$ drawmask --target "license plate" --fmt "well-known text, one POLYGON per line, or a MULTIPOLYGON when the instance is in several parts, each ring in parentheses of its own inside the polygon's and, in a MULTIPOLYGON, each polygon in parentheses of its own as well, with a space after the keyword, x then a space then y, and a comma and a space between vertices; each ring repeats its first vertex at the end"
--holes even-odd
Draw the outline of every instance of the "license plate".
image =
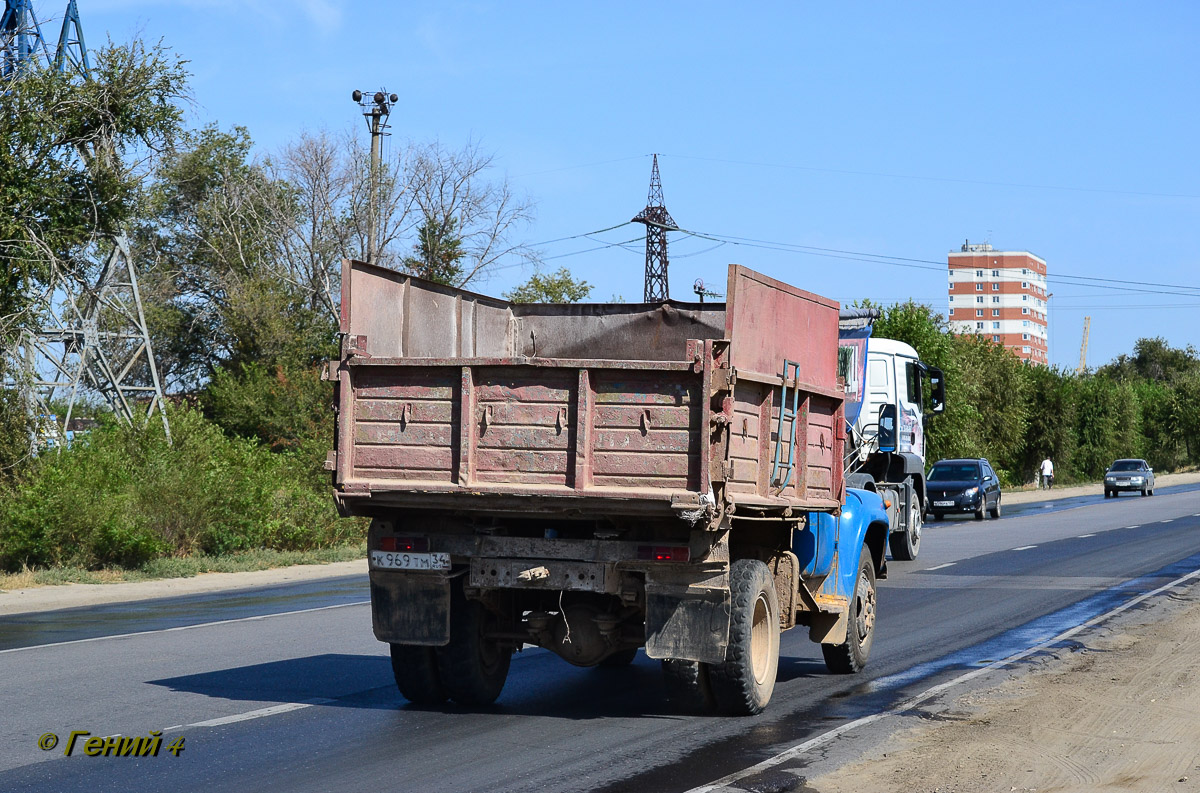
POLYGON ((451 570, 450 554, 442 552, 425 553, 370 551, 370 565, 375 568, 409 570, 451 570))
POLYGON ((933 504, 936 507, 949 507, 954 506, 954 501, 934 501, 933 504))

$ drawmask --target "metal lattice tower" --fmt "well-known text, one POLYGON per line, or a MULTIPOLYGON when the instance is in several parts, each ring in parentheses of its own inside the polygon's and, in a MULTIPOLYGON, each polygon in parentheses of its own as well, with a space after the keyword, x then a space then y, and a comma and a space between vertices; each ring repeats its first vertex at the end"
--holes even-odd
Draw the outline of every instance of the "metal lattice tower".
POLYGON ((1086 363, 1086 358, 1089 339, 1090 327, 1090 316, 1085 316, 1084 321, 1079 364, 1076 370, 1077 374, 1084 374, 1087 368, 1086 363))
POLYGON ((646 225, 646 253, 644 303, 661 302, 669 299, 667 230, 679 230, 665 206, 656 153, 654 155, 647 207, 630 221, 646 225))
MULTIPOLYGON (((37 330, 22 330, 13 346, 4 352, 12 365, 5 386, 22 391, 31 420, 31 450, 56 442, 57 419, 51 409, 55 400, 66 404, 63 426, 65 430, 84 391, 98 394, 121 420, 132 425, 139 415, 149 419, 157 410, 169 441, 170 433, 164 399, 138 286, 137 271, 126 235, 122 232, 97 243, 98 266, 89 268, 94 275, 71 274, 56 265, 26 325, 37 330)), ((0 20, 0 68, 5 76, 18 75, 22 69, 42 67, 77 74, 84 80, 90 79, 90 63, 75 0, 68 1, 56 52, 51 56, 29 0, 6 0, 4 16, 0 20)), ((77 153, 85 163, 110 153, 81 150, 77 153)))

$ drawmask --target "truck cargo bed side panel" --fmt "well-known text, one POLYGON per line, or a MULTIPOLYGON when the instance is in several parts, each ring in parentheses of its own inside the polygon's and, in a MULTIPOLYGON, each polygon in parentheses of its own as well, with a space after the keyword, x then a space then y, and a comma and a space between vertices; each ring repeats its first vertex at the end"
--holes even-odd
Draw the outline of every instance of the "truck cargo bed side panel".
POLYGON ((701 430, 700 379, 687 372, 598 370, 591 375, 594 404, 591 435, 594 450, 592 456, 592 484, 599 487, 665 488, 695 490, 699 488, 701 430))
POLYGON ((458 382, 459 370, 451 367, 418 368, 412 367, 379 368, 359 367, 352 370, 352 385, 356 401, 353 434, 353 477, 360 479, 398 479, 449 483, 455 481, 459 423, 457 417, 460 405, 458 382))
POLYGON ((574 482, 578 374, 576 370, 535 369, 514 367, 500 368, 479 368, 474 375, 474 423, 476 427, 471 482, 499 482, 572 486, 574 482))

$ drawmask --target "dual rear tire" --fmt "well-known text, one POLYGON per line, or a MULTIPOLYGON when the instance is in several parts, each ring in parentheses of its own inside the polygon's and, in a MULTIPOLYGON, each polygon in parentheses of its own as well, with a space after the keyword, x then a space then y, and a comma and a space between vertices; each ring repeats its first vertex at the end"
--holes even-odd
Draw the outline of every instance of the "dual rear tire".
POLYGON ((460 577, 452 586, 450 640, 446 646, 437 647, 396 644, 390 646, 394 678, 401 694, 412 703, 425 706, 436 706, 449 699, 469 708, 491 705, 498 697, 505 683, 511 662, 512 647, 486 636, 493 619, 482 602, 465 598, 460 577))

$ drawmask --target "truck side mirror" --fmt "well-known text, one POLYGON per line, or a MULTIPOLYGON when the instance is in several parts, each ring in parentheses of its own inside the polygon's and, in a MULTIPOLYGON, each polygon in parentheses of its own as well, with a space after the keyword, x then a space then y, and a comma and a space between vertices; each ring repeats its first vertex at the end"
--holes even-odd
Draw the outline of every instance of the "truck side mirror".
POLYGON ((943 413, 945 409, 945 385, 943 373, 939 368, 933 367, 929 367, 929 374, 932 388, 931 401, 931 412, 935 414, 943 413))
POLYGON ((877 437, 880 452, 894 452, 896 448, 897 428, 897 406, 893 403, 880 406, 877 437))

